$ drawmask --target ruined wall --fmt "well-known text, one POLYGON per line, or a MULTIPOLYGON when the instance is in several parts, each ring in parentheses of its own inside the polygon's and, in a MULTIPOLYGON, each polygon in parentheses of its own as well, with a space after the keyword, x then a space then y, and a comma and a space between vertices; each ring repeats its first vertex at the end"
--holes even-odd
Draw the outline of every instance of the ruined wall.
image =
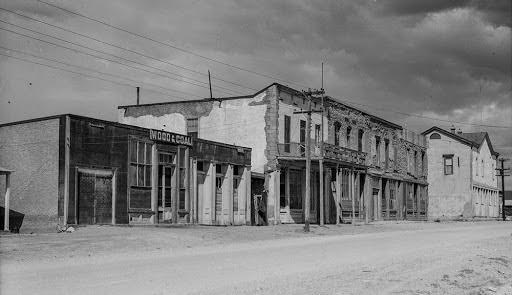
POLYGON ((119 122, 127 124, 179 133, 186 134, 186 119, 198 119, 199 138, 252 148, 251 170, 256 172, 263 173, 269 155, 267 155, 268 145, 265 137, 272 132, 266 125, 265 119, 269 110, 269 89, 254 97, 231 99, 227 99, 220 102, 210 100, 187 102, 180 102, 165 104, 146 105, 122 107, 119 110, 119 122))
MULTIPOLYGON (((58 221, 58 181, 59 149, 59 134, 60 118, 51 119, 0 127, 0 166, 16 171, 11 176, 10 209, 26 214, 21 229, 34 228, 55 228, 58 221)), ((5 178, 0 176, 0 201, 3 207, 4 202, 5 178)))
POLYGON ((472 204, 470 186, 471 156, 471 148, 449 137, 439 133, 441 137, 440 139, 430 139, 432 132, 426 135, 427 145, 429 196, 429 203, 428 214, 429 218, 442 218, 451 219, 461 217, 468 217, 472 216, 472 204), (444 164, 443 155, 453 153, 453 175, 444 175, 444 164))

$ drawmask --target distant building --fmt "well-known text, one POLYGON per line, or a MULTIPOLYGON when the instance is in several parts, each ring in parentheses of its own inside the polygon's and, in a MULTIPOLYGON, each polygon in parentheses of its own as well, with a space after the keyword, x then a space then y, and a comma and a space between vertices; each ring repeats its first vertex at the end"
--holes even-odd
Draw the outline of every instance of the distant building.
POLYGON ((460 131, 456 132, 454 127, 449 131, 437 127, 433 127, 423 132, 427 139, 429 195, 429 218, 445 218, 450 219, 462 217, 468 218, 475 217, 498 217, 500 213, 499 194, 496 172, 498 153, 494 151, 487 132, 465 133, 460 131))
MULTIPOLYGON (((426 149, 424 136, 412 133, 393 123, 343 103, 327 95, 323 100, 319 97, 313 97, 311 108, 317 112, 312 114, 311 135, 311 222, 319 222, 322 212, 326 223, 350 222, 354 220, 370 221, 377 220, 426 219, 427 214, 426 149)), ((278 83, 274 83, 254 94, 245 96, 125 106, 119 106, 119 122, 143 127, 187 134, 191 136, 233 144, 252 147, 252 198, 262 197, 268 223, 304 223, 306 175, 305 167, 306 115, 294 112, 308 110, 308 100, 298 91, 278 83)))
POLYGON ((23 227, 54 227, 58 224, 129 224, 152 223, 189 223, 231 225, 250 224, 251 203, 247 202, 250 190, 250 179, 251 149, 189 137, 189 136, 74 115, 59 115, 0 125, 0 166, 9 167, 16 171, 11 178, 11 188, 10 208, 26 215, 23 227))

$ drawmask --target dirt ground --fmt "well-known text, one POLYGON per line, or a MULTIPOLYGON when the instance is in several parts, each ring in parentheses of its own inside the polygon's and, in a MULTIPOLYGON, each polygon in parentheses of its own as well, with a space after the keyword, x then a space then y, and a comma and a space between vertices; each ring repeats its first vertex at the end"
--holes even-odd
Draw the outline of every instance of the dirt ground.
POLYGON ((186 293, 209 294, 482 294, 512 294, 512 222, 445 222, 439 223, 417 222, 385 222, 366 225, 330 225, 323 227, 313 225, 310 233, 303 233, 301 225, 287 225, 260 227, 213 227, 199 226, 165 227, 91 226, 78 228, 72 233, 11 234, 0 236, 0 282, 2 294, 28 294, 34 290, 50 290, 55 294, 75 294, 67 291, 68 285, 81 284, 83 276, 106 275, 114 276, 108 285, 114 293, 130 294, 149 281, 153 281, 153 272, 158 270, 169 275, 154 278, 174 287, 170 289, 154 289, 154 285, 142 288, 150 294, 181 294, 186 293), (72 271, 80 280, 57 283, 51 274, 72 271), (64 285, 63 289, 44 289, 48 284, 64 285), (195 276, 201 276, 203 285, 194 283, 195 276), (186 265, 179 270, 169 266, 175 264, 186 265), (139 274, 126 269, 141 269, 139 274), (111 285, 122 280, 125 284, 111 285), (136 285, 127 289, 131 281, 136 285), (12 281, 20 281, 17 286, 12 281))

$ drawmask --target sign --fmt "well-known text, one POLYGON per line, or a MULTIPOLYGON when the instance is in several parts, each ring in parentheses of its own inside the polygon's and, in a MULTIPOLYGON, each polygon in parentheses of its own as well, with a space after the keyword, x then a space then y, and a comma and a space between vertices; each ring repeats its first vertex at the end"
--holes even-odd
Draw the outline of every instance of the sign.
POLYGON ((149 135, 150 140, 165 142, 178 145, 183 145, 192 146, 192 139, 190 136, 172 133, 163 131, 159 131, 150 129, 150 137, 149 135))

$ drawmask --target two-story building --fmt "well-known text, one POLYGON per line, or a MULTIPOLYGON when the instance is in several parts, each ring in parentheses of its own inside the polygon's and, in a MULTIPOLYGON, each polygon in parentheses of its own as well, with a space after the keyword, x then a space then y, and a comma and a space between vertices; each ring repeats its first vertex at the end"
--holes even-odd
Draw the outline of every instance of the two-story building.
POLYGON ((498 153, 494 151, 487 132, 464 133, 453 128, 449 131, 437 127, 433 127, 423 132, 427 139, 429 195, 429 218, 453 219, 462 217, 466 218, 477 217, 498 217, 500 207, 498 181, 496 175, 498 153))
MULTIPOLYGON (((331 97, 312 97, 311 102, 312 112, 311 119, 311 221, 331 223, 359 220, 406 219, 426 218, 426 156, 423 136, 414 135, 396 124, 342 103, 331 97)), ((307 136, 306 115, 298 112, 309 109, 309 101, 301 92, 278 83, 274 83, 252 95, 222 98, 124 106, 119 106, 119 122, 149 128, 187 134, 210 140, 251 147, 252 195, 262 195, 265 201, 267 219, 271 223, 304 223, 305 189, 306 184, 305 145, 307 136)))

